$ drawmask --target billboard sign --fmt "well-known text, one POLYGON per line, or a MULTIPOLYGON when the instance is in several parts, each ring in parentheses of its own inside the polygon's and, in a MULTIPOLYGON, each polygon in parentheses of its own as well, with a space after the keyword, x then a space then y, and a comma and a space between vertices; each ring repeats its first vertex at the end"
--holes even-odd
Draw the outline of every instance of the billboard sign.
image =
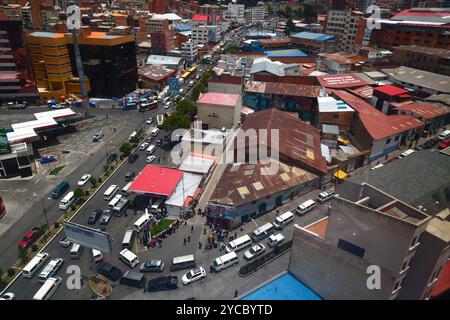
POLYGON ((109 234, 100 230, 95 229, 81 225, 71 222, 64 222, 64 228, 65 234, 68 240, 75 243, 80 244, 81 246, 101 251, 102 253, 109 254, 111 253, 111 238, 109 234))

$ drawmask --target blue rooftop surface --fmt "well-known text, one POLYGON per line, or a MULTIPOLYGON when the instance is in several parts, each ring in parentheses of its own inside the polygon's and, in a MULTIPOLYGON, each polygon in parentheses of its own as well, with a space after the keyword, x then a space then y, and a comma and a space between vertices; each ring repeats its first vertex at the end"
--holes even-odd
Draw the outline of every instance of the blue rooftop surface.
POLYGON ((243 300, 321 300, 323 299, 305 285, 299 281, 289 273, 286 273, 270 282, 249 294, 240 299, 243 300))
POLYGON ((304 52, 298 49, 284 49, 286 50, 281 50, 265 51, 268 57, 303 57, 308 55, 304 53, 304 52))
POLYGON ((300 32, 292 35, 291 34, 292 37, 301 39, 319 41, 325 41, 334 40, 334 36, 332 35, 318 33, 306 32, 300 32))
POLYGON ((175 30, 180 31, 187 31, 192 30, 192 27, 189 25, 179 24, 174 26, 175 30))

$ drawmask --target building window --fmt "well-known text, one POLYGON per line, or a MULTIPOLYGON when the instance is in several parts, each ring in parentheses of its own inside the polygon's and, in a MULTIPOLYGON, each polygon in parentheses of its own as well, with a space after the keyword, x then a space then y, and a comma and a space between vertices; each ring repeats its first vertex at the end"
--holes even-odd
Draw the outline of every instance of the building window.
POLYGON ((386 140, 386 144, 389 144, 391 142, 391 138, 389 138, 386 140))
POLYGON ((365 249, 349 242, 342 239, 339 239, 337 247, 350 253, 356 256, 361 258, 363 257, 365 253, 365 249))
POLYGON ((395 141, 398 141, 400 136, 396 136, 395 139, 395 141))

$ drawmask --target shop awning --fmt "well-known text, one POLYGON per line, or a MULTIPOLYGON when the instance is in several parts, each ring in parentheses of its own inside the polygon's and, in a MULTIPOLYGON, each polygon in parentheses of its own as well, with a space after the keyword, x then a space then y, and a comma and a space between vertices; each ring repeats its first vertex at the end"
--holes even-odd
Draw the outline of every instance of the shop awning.
POLYGON ((339 170, 333 175, 337 178, 343 180, 347 177, 348 174, 341 170, 339 170))

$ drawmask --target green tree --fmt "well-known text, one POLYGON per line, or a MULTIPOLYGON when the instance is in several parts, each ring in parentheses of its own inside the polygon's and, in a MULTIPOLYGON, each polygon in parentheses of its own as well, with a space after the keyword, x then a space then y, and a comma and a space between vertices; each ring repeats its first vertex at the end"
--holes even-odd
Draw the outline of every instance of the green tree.
POLYGON ((232 44, 229 45, 225 48, 224 53, 235 53, 237 50, 237 46, 232 44))
POLYGON ((289 19, 286 24, 285 34, 290 36, 291 32, 295 31, 295 27, 296 29, 294 22, 291 20, 293 19, 289 19))
POLYGON ((303 9, 304 16, 305 18, 305 22, 308 23, 316 22, 317 20, 317 13, 316 9, 312 6, 308 4, 306 4, 303 9))
POLYGON ((168 131, 172 131, 179 128, 183 128, 187 129, 190 128, 191 121, 189 116, 178 111, 175 111, 170 117, 166 118, 160 128, 168 131))
POLYGON ((268 10, 268 14, 269 16, 273 16, 274 12, 273 7, 270 5, 268 5, 267 10, 268 10))
POLYGON ((110 170, 110 166, 107 164, 105 164, 103 168, 105 173, 106 173, 110 170))
POLYGON ((123 143, 120 148, 120 152, 126 156, 127 156, 131 153, 132 149, 132 145, 129 143, 123 143))
POLYGON ((83 197, 85 193, 84 192, 81 188, 77 188, 74 190, 74 194, 76 198, 81 198, 83 197))
POLYGON ((200 82, 201 83, 196 84, 192 90, 191 99, 195 101, 197 101, 201 93, 207 92, 206 91, 206 89, 204 85, 200 82))
POLYGON ((19 260, 23 260, 27 255, 28 253, 28 249, 26 248, 24 249, 20 249, 18 253, 18 258, 19 260))
POLYGON ((184 114, 191 116, 195 115, 197 112, 197 108, 195 104, 189 100, 187 99, 183 99, 177 103, 176 110, 184 114))
POLYGON ((93 187, 96 187, 98 181, 97 180, 95 177, 91 176, 91 179, 90 177, 89 181, 93 187))

